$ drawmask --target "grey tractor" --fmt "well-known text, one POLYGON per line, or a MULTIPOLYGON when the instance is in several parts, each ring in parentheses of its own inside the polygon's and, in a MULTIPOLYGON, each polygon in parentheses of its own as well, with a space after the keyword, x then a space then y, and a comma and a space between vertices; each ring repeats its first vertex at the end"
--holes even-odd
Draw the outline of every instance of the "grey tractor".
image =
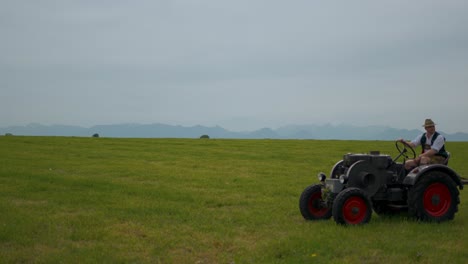
POLYGON ((306 187, 299 198, 299 206, 302 216, 307 220, 320 220, 329 219, 333 216, 336 223, 346 225, 364 224, 370 222, 373 211, 379 214, 391 214, 398 212, 407 211, 409 215, 419 220, 440 222, 453 219, 460 203, 459 190, 463 190, 463 184, 467 182, 448 166, 449 156, 443 164, 436 164, 419 166, 410 171, 405 171, 404 164, 406 159, 416 157, 414 149, 404 142, 396 141, 395 145, 399 153, 394 159, 377 151, 373 151, 368 154, 345 154, 342 159, 334 165, 328 178, 324 173, 319 173, 318 177, 320 182, 306 187), (403 157, 402 164, 396 161, 403 157))

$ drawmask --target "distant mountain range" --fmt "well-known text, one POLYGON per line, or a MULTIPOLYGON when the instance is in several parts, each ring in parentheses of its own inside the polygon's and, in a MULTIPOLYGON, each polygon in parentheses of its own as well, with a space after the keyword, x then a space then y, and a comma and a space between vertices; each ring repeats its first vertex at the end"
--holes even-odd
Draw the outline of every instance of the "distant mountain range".
MULTIPOLYGON (((101 137, 149 138, 198 138, 203 135, 207 135, 211 138, 263 139, 326 139, 349 140, 394 140, 398 138, 412 139, 423 131, 417 130, 396 129, 384 126, 369 126, 361 127, 349 125, 292 125, 281 127, 277 129, 263 128, 258 130, 246 132, 237 132, 229 131, 219 126, 212 127, 200 126, 200 125, 188 127, 163 124, 129 124, 99 125, 88 128, 78 126, 56 125, 43 125, 35 123, 23 126, 13 126, 0 128, 0 135, 4 135, 9 134, 13 135, 36 136, 67 136, 90 137, 96 133, 101 137)), ((468 133, 461 133, 449 134, 439 131, 450 141, 468 141, 468 133)))

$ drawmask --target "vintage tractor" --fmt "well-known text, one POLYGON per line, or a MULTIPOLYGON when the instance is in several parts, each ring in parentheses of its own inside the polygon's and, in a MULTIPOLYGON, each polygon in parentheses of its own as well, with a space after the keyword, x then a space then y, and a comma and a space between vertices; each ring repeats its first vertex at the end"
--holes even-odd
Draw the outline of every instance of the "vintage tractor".
POLYGON ((373 151, 368 154, 345 154, 343 159, 334 165, 327 180, 325 173, 319 173, 319 183, 308 186, 301 194, 299 204, 301 214, 307 220, 331 219, 332 215, 336 223, 346 225, 363 224, 369 222, 373 211, 379 214, 390 214, 407 210, 408 214, 422 221, 432 221, 439 222, 453 219, 460 202, 458 188, 462 191, 465 181, 453 170, 447 166, 450 156, 445 160, 445 164, 422 165, 408 172, 404 168, 405 159, 417 157, 414 150, 408 143, 396 140, 395 145, 399 154, 394 160, 388 155, 383 155, 377 151, 373 151), (403 156, 403 163, 395 162, 403 156))

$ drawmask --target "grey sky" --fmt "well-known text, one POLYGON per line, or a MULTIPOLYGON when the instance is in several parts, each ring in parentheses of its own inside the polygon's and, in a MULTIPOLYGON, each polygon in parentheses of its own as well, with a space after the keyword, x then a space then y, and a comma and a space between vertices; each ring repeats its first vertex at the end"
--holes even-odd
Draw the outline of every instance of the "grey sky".
POLYGON ((468 132, 468 107, 466 103, 468 90, 468 1, 440 0, 338 1, 178 0, 129 1, 119 0, 40 0, 0 0, 0 126, 18 125, 31 123, 79 125, 84 126, 119 123, 162 123, 186 125, 219 125, 236 131, 295 124, 325 124, 386 125, 398 128, 420 129, 425 117, 434 118, 439 129, 451 133, 460 131, 468 132))

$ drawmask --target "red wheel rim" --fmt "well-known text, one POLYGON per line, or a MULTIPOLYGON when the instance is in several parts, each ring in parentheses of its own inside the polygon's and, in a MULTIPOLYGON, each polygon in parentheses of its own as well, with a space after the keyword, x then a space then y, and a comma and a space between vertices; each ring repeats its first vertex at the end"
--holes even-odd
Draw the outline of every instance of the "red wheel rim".
POLYGON ((314 192, 310 197, 308 202, 308 206, 309 212, 313 215, 317 217, 320 217, 325 216, 329 209, 321 206, 322 201, 322 197, 321 192, 314 192))
POLYGON ((362 222, 365 218, 367 213, 368 207, 364 199, 360 197, 350 197, 344 204, 342 210, 344 220, 350 224, 358 224, 362 222))
POLYGON ((439 183, 434 183, 429 186, 424 193, 423 200, 423 204, 424 208, 429 215, 435 217, 439 217, 444 215, 449 210, 452 200, 451 194, 448 188, 445 184, 439 183))

